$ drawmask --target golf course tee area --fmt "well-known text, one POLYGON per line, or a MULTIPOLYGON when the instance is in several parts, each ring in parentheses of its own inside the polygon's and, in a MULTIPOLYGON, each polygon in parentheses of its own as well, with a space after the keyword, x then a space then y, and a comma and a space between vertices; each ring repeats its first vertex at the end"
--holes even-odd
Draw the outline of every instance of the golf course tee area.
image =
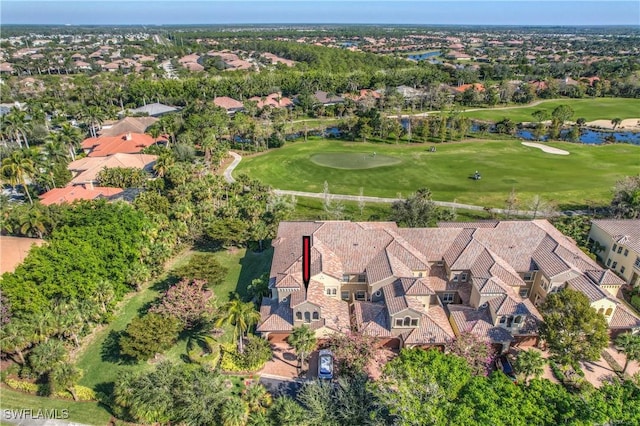
POLYGON ((432 144, 409 145, 351 142, 311 138, 308 142, 287 143, 284 147, 250 157, 244 157, 234 174, 245 173, 278 189, 295 190, 321 193, 326 181, 332 194, 345 194, 358 195, 361 187, 365 196, 393 197, 406 196, 422 187, 430 188, 435 200, 457 202, 490 207, 503 207, 511 191, 515 191, 519 202, 524 206, 536 195, 540 195, 545 201, 555 203, 559 209, 569 209, 587 204, 604 205, 610 202, 614 183, 623 177, 640 173, 640 146, 628 144, 616 144, 596 146, 559 142, 545 144, 568 151, 570 155, 555 155, 534 147, 525 146, 519 141, 477 141, 437 144, 435 153, 431 151, 432 144), (476 170, 482 175, 480 180, 471 179, 476 170))

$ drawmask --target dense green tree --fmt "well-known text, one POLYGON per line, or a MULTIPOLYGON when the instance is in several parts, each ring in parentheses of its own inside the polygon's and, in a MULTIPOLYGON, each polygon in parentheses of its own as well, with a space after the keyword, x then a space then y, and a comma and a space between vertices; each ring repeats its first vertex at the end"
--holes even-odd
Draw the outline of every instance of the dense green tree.
POLYGON ((431 199, 431 191, 426 188, 421 188, 405 200, 394 202, 391 207, 392 211, 391 220, 397 222, 400 226, 411 227, 422 227, 433 226, 439 221, 453 220, 454 218, 452 213, 446 210, 439 208, 431 199))
POLYGON ((618 218, 625 218, 629 219, 640 218, 640 175, 636 176, 628 176, 616 182, 613 199, 611 203, 611 209, 614 216, 618 218))
POLYGON ((224 426, 244 426, 248 422, 249 410, 247 403, 237 396, 230 396, 224 403, 221 408, 220 413, 221 424, 224 426))
POLYGON ((285 426, 305 426, 309 424, 309 418, 305 409, 295 401, 287 397, 279 397, 274 400, 274 402, 269 411, 269 416, 272 420, 273 424, 285 426))
POLYGON ((562 363, 568 364, 578 361, 594 361, 600 358, 601 351, 607 346, 608 340, 606 320, 591 307, 588 299, 583 293, 570 289, 566 289, 557 293, 549 294, 540 308, 544 321, 540 328, 540 337, 547 342, 550 352, 562 363))
POLYGON ((192 256, 186 264, 173 270, 172 274, 179 278, 186 280, 205 280, 208 287, 212 287, 220 285, 224 280, 227 274, 227 268, 223 267, 217 260, 215 254, 211 253, 197 253, 192 256))
POLYGON ((143 170, 134 168, 126 168, 116 167, 114 168, 106 168, 100 171, 96 177, 97 180, 100 186, 122 188, 141 188, 149 178, 148 173, 143 170))
POLYGON ((139 360, 146 360, 158 353, 166 350, 174 344, 178 336, 179 326, 179 322, 174 318, 153 313, 149 313, 140 318, 135 318, 129 323, 119 341, 121 353, 139 360))
POLYGON ((206 282, 204 281, 183 279, 182 281, 170 287, 162 297, 158 304, 150 309, 150 311, 162 315, 175 317, 187 329, 191 329, 200 325, 215 314, 215 309, 213 297, 214 293, 205 289, 206 282))

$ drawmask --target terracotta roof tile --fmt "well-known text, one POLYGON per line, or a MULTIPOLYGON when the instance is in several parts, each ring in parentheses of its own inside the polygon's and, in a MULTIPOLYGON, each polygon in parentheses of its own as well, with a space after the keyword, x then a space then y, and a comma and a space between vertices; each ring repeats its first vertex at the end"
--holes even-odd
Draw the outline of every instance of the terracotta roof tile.
POLYGON ((119 194, 123 192, 123 189, 119 188, 105 187, 87 187, 80 185, 59 188, 55 188, 39 196, 41 203, 45 205, 68 203, 78 200, 92 200, 101 197, 107 198, 119 194))
POLYGON ((627 329, 636 328, 640 327, 640 319, 628 308, 621 303, 618 303, 612 318, 609 324, 609 328, 618 329, 627 329))
POLYGON ((619 241, 623 237, 628 237, 624 244, 638 253, 640 253, 640 219, 632 219, 622 220, 610 219, 608 220, 593 220, 592 223, 596 225, 612 237, 615 241, 619 241))

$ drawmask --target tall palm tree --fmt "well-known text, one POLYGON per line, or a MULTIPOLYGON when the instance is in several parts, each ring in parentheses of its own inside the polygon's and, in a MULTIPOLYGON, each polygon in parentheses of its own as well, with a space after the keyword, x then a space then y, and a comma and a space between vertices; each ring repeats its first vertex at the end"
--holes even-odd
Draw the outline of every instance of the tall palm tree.
POLYGON ((24 141, 26 147, 29 148, 28 140, 26 135, 31 129, 31 124, 27 119, 26 113, 14 107, 9 113, 4 116, 2 128, 5 128, 6 133, 22 148, 22 141, 24 141))
POLYGON ((315 347, 317 342, 315 334, 308 326, 303 324, 303 326, 295 327, 287 339, 287 342, 293 347, 297 354, 301 367, 304 368, 304 364, 309 354, 315 347))
POLYGON ((3 159, 1 169, 2 178, 7 180, 14 187, 20 183, 23 187, 24 191, 28 198, 30 203, 33 204, 33 201, 27 187, 27 178, 32 177, 35 173, 35 165, 33 160, 27 155, 25 155, 25 150, 17 150, 12 152, 9 156, 3 159))
POLYGON ((225 306, 222 312, 223 312, 216 322, 216 326, 220 327, 226 324, 234 325, 234 338, 238 339, 238 349, 241 354, 244 350, 243 343, 243 338, 249 328, 259 322, 260 318, 260 314, 256 311, 253 303, 249 302, 243 302, 237 298, 228 302, 225 306))
POLYGON ((102 110, 100 107, 92 105, 87 107, 81 111, 81 116, 89 128, 91 136, 95 138, 97 135, 96 127, 99 128, 106 118, 106 114, 102 110))
POLYGON ((618 336, 615 342, 625 354, 626 358, 625 364, 622 373, 625 374, 629 364, 631 360, 640 361, 640 335, 627 332, 622 334, 618 336))
POLYGON ((79 129, 73 126, 69 123, 63 123, 59 132, 61 140, 68 149, 71 156, 72 160, 75 160, 75 153, 77 148, 82 140, 82 135, 79 129))
POLYGON ((260 412, 265 413, 267 408, 271 405, 272 401, 272 396, 266 389, 263 385, 259 384, 253 384, 245 389, 245 391, 243 395, 243 399, 247 402, 250 412, 260 412))
POLYGON ((156 173, 158 177, 164 177, 169 168, 176 162, 172 154, 168 152, 166 153, 162 153, 156 160, 154 166, 153 164, 153 169, 156 173))
POLYGON ((514 367, 517 373, 521 374, 524 377, 524 381, 527 382, 529 377, 533 376, 537 378, 542 375, 544 371, 543 368, 546 361, 542 356, 540 352, 532 349, 530 349, 519 353, 514 363, 514 367))
POLYGON ((28 329, 28 324, 14 319, 8 324, 0 329, 0 349, 3 353, 14 354, 18 357, 14 360, 23 366, 25 363, 24 351, 31 346, 32 342, 29 337, 31 333, 28 329))
POLYGON ((17 218, 20 232, 23 235, 31 237, 37 236, 38 238, 42 238, 47 231, 47 223, 48 217, 43 212, 41 208, 37 204, 29 207, 28 209, 24 209, 20 211, 17 218))

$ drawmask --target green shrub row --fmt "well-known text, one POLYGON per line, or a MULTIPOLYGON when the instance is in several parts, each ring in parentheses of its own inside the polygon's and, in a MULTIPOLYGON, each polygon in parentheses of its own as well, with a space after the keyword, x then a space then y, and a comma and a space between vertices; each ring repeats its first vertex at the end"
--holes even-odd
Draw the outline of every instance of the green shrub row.
POLYGON ((39 387, 37 384, 25 381, 9 378, 5 378, 5 384, 12 389, 31 394, 37 394, 39 387))

